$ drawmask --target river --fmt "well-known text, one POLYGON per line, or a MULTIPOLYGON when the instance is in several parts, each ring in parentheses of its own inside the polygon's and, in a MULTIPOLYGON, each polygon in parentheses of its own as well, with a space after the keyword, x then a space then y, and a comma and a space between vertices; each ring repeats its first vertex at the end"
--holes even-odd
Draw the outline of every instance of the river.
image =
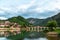
MULTIPOLYGON (((32 39, 24 38, 24 40, 47 40, 47 38, 42 38, 32 39)), ((8 39, 4 37, 0 37, 0 40, 8 40, 8 39)))
POLYGON ((6 40, 8 39, 4 37, 0 37, 0 40, 6 40))
POLYGON ((23 40, 49 40, 47 38, 43 38, 31 39, 26 38, 23 40))

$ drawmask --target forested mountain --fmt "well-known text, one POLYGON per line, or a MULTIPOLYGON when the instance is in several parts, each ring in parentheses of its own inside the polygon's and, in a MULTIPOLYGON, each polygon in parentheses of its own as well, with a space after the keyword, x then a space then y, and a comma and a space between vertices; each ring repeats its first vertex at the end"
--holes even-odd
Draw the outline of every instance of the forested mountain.
POLYGON ((0 20, 0 23, 6 21, 8 21, 20 24, 22 26, 33 26, 31 25, 38 26, 46 26, 47 22, 51 20, 56 20, 58 24, 59 27, 60 25, 60 13, 58 13, 58 14, 51 17, 49 17, 45 19, 32 18, 25 19, 24 17, 20 16, 10 18, 6 20, 0 20))
POLYGON ((39 26, 46 26, 47 22, 51 20, 56 20, 58 24, 59 27, 60 25, 60 13, 58 13, 58 14, 48 18, 44 19, 43 19, 31 18, 27 19, 29 23, 31 23, 36 26, 38 25, 39 26))
POLYGON ((44 19, 40 19, 34 18, 28 18, 27 21, 35 26, 41 25, 39 26, 43 25, 40 23, 42 23, 44 19))
POLYGON ((32 25, 28 22, 27 21, 27 20, 20 16, 16 16, 18 17, 13 17, 8 19, 8 21, 13 22, 20 24, 20 25, 25 27, 26 26, 30 26, 32 25))

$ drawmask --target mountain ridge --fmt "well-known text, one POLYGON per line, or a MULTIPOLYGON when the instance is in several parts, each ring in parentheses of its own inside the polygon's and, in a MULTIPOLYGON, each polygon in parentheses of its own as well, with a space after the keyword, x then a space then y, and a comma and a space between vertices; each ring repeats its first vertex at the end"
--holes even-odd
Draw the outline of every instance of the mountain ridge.
POLYGON ((58 14, 51 17, 49 17, 45 19, 32 18, 25 19, 24 17, 20 16, 10 18, 6 20, 0 20, 0 22, 8 21, 13 22, 15 22, 23 26, 33 26, 31 25, 36 26, 46 26, 47 22, 52 20, 56 20, 58 24, 59 27, 60 25, 60 13, 58 13, 58 14))
POLYGON ((45 19, 40 19, 38 20, 37 18, 36 19, 35 18, 32 18, 32 19, 29 18, 29 19, 27 19, 29 23, 30 23, 31 20, 32 22, 35 21, 35 23, 31 23, 36 26, 38 25, 38 26, 46 26, 46 25, 48 21, 51 21, 51 20, 56 20, 58 24, 58 26, 60 26, 60 13, 57 14, 51 17, 49 17, 45 19), (37 22, 36 22, 37 19, 37 22), (33 19, 33 21, 32 20, 33 19), (35 19, 35 20, 34 19, 35 19))
POLYGON ((33 24, 31 24, 28 22, 27 21, 24 17, 20 16, 16 16, 18 17, 13 17, 6 20, 0 20, 0 24, 2 22, 8 21, 12 23, 17 23, 23 27, 29 26, 28 27, 32 25, 33 24))

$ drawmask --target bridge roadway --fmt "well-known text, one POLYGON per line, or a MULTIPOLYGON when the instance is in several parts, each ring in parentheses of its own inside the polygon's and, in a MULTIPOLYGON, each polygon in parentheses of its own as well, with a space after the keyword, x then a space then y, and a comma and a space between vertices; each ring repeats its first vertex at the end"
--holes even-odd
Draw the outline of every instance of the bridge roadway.
MULTIPOLYGON (((38 26, 36 27, 32 27, 20 28, 20 32, 22 30, 30 31, 34 31, 38 32, 46 30, 49 30, 49 27, 42 27, 38 26)), ((56 27, 56 29, 60 29, 60 27, 56 27)), ((52 28, 55 29, 55 27, 52 28)))
POLYGON ((22 30, 31 31, 35 31, 39 32, 44 30, 48 30, 48 27, 42 27, 36 26, 38 27, 30 27, 22 28, 22 30))

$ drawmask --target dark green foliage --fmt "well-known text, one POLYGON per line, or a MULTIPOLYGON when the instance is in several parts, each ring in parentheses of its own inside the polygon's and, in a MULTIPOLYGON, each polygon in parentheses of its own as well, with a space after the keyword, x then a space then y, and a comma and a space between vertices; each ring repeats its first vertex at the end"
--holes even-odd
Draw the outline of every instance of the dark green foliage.
POLYGON ((54 30, 53 27, 56 28, 58 26, 56 21, 54 20, 50 21, 48 21, 47 26, 48 28, 49 26, 49 30, 52 31, 54 30))
POLYGON ((58 26, 56 21, 54 20, 50 21, 48 21, 47 26, 48 27, 57 27, 58 26))
POLYGON ((24 31, 19 34, 15 35, 11 35, 7 37, 8 39, 15 40, 23 40, 26 36, 24 35, 28 34, 28 33, 24 31))
POLYGON ((16 17, 13 17, 8 19, 8 21, 12 22, 17 23, 24 27, 28 26, 32 25, 31 24, 27 22, 27 20, 20 16, 16 17))

